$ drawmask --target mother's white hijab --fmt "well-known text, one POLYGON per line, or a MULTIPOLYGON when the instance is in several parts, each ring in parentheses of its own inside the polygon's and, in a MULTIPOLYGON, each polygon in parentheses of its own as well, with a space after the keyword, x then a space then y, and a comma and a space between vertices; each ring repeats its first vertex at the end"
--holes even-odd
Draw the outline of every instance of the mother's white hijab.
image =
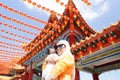
MULTIPOLYGON (((61 41, 58 41, 56 45, 64 44, 66 47, 66 51, 65 49, 64 54, 63 52, 61 56, 60 54, 60 57, 64 56, 65 54, 69 54, 73 59, 74 61, 74 56, 72 54, 70 50, 70 46, 68 42, 69 41, 63 40, 59 40, 61 41)), ((72 80, 74 80, 75 76, 75 66, 74 69, 72 77, 72 80)))

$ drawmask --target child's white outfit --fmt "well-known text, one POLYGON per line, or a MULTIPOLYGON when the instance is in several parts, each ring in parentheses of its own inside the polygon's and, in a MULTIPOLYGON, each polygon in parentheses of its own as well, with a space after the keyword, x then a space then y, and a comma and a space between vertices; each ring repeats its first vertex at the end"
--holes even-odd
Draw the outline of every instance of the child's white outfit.
POLYGON ((58 61, 59 57, 57 54, 51 54, 47 56, 46 61, 47 63, 45 68, 43 72, 42 73, 42 78, 45 80, 51 80, 49 79, 50 73, 51 71, 57 61, 58 61), (49 62, 50 59, 52 59, 52 62, 49 62))

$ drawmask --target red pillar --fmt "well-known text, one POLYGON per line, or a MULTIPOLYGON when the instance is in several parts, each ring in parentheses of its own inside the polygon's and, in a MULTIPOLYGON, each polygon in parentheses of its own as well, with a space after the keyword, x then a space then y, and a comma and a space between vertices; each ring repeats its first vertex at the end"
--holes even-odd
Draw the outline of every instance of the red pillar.
POLYGON ((69 39, 70 46, 75 43, 75 37, 73 33, 71 31, 69 39))
POLYGON ((24 74, 22 78, 22 80, 28 80, 28 78, 29 74, 27 70, 27 66, 25 66, 25 70, 24 74))
POLYGON ((33 76, 33 72, 32 65, 34 63, 31 62, 30 66, 30 70, 28 78, 28 80, 32 80, 33 76))
POLYGON ((92 76, 93 76, 93 80, 99 80, 99 76, 98 78, 99 75, 97 73, 93 73, 92 76))
POLYGON ((75 69, 75 80, 80 80, 79 70, 76 68, 75 69))

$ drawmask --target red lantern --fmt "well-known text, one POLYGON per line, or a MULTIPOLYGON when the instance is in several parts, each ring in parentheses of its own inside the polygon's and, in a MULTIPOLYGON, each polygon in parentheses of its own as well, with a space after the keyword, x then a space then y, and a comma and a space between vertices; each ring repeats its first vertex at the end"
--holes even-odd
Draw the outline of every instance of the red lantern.
POLYGON ((14 10, 13 9, 9 7, 8 10, 10 11, 14 10))
POLYGON ((87 48, 87 52, 88 50, 91 55, 92 51, 92 46, 90 46, 87 48))
POLYGON ((100 40, 97 44, 97 45, 101 50, 103 48, 103 44, 100 40))
POLYGON ((7 26, 9 24, 5 23, 4 22, 4 26, 7 26))
POLYGON ((6 16, 2 16, 2 17, 6 19, 6 16))
POLYGON ((34 2, 31 4, 34 6, 36 6, 36 3, 34 2))
POLYGON ((85 34, 88 34, 88 30, 85 30, 85 34))
POLYGON ((33 2, 30 0, 28 0, 28 3, 31 4, 33 2))
POLYGON ((83 51, 79 51, 78 54, 79 57, 82 58, 84 53, 83 51))
POLYGON ((45 10, 47 8, 43 7, 42 6, 42 10, 45 10))
POLYGON ((110 36, 108 39, 109 42, 113 44, 115 43, 115 39, 114 36, 110 36))
POLYGON ((38 8, 41 8, 41 5, 37 5, 38 8))
POLYGON ((7 9, 8 7, 5 5, 3 5, 3 8, 7 9))
POLYGON ((79 27, 80 25, 80 20, 78 19, 77 18, 76 23, 79 27))
POLYGON ((61 2, 59 1, 61 0, 56 0, 57 3, 61 2))
POLYGON ((15 9, 12 11, 15 13, 17 13, 17 10, 15 9))
POLYGON ((90 6, 91 4, 92 3, 88 2, 87 5, 90 6))
POLYGON ((61 2, 60 5, 63 6, 64 4, 65 3, 61 2))
POLYGON ((9 17, 6 19, 11 20, 11 18, 9 17))
POLYGON ((85 27, 83 26, 85 25, 82 25, 80 27, 82 30, 83 32, 85 27))
POLYGON ((0 1, 0 6, 1 8, 2 4, 0 1))
POLYGON ((46 11, 49 11, 48 7, 47 9, 46 7, 46 11))
POLYGON ((77 17, 75 13, 73 15, 74 19, 78 18, 77 17))
POLYGON ((27 0, 22 0, 25 1, 27 0))
POLYGON ((0 25, 2 25, 2 22, 0 22, 0 25))

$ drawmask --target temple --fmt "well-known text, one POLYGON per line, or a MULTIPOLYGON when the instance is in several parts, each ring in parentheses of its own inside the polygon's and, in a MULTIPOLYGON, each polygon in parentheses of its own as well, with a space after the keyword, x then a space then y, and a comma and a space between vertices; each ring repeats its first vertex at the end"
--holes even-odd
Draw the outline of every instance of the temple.
POLYGON ((28 45, 24 45, 23 48, 27 53, 19 62, 19 64, 26 65, 27 65, 27 69, 29 72, 29 76, 31 71, 38 76, 34 75, 33 76, 33 80, 37 80, 41 75, 42 74, 41 69, 41 67, 43 63, 44 58, 48 55, 48 50, 49 48, 54 46, 54 42, 55 43, 61 39, 65 39, 65 40, 69 41, 71 47, 71 51, 75 59, 76 65, 76 71, 75 80, 80 80, 80 76, 79 71, 84 70, 82 71, 88 72, 92 74, 93 80, 99 80, 99 75, 104 72, 107 71, 120 68, 120 24, 120 20, 114 24, 112 24, 107 28, 104 29, 100 32, 98 32, 92 29, 86 22, 80 13, 77 9, 73 1, 74 0, 68 0, 68 2, 63 13, 63 16, 59 18, 57 16, 55 13, 51 13, 49 19, 48 18, 48 23, 52 23, 44 26, 44 28, 40 33, 40 34, 33 39, 28 45))

